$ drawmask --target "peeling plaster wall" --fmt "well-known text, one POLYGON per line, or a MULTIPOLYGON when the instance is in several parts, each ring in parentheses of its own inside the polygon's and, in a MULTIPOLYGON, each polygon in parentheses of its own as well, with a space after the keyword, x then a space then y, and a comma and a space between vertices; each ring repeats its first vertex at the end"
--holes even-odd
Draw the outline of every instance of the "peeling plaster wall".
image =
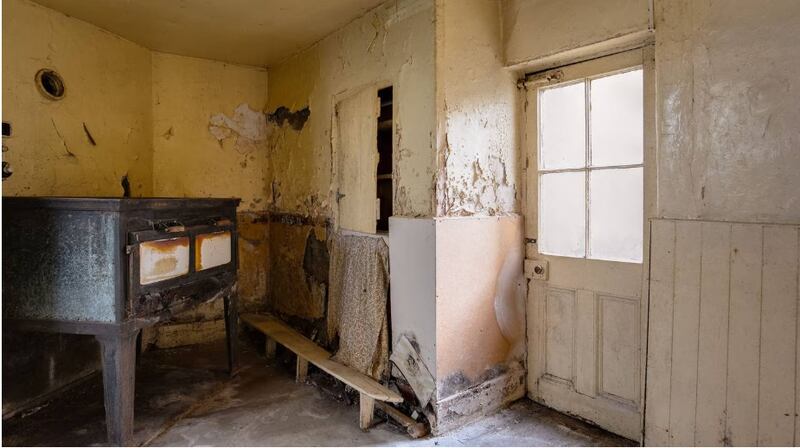
MULTIPOLYGON (((152 57, 153 163, 155 196, 192 197, 238 197, 242 199, 238 210, 239 232, 239 283, 240 311, 263 309, 268 291, 269 253, 269 220, 266 212, 267 128, 263 109, 267 101, 267 72, 262 68, 243 66, 208 60, 154 52, 152 57)), ((178 317, 176 325, 163 326, 147 331, 150 341, 160 347, 191 344, 225 336, 221 305, 216 303, 178 317), (188 325, 204 325, 202 330, 177 331, 188 325)))
POLYGON ((504 20, 503 26, 505 47, 505 60, 508 65, 514 65, 643 30, 649 29, 649 21, 648 0, 503 0, 504 20))
POLYGON ((525 362, 524 283, 522 275, 522 222, 518 189, 521 170, 517 142, 517 99, 516 76, 504 68, 500 2, 481 0, 436 0, 437 161, 436 210, 436 333, 436 418, 435 433, 445 432, 492 412, 525 393, 525 362))
POLYGON ((796 1, 778 0, 769 2, 657 1, 655 11, 657 32, 656 65, 658 76, 657 96, 659 144, 658 159, 658 216, 663 217, 752 222, 800 223, 800 133, 797 125, 800 114, 800 48, 796 43, 800 28, 800 8, 796 1))
POLYGON ((267 101, 267 71, 261 68, 241 66, 214 61, 153 52, 153 96, 154 193, 160 196, 241 197, 240 211, 265 211, 267 140, 265 130, 260 134, 247 128, 256 126, 252 121, 259 121, 265 126, 266 119, 262 113, 267 101), (220 140, 214 135, 228 136, 220 140), (215 132, 208 129, 213 123, 215 132), (240 106, 242 113, 235 113, 240 106))
MULTIPOLYGON (((91 195, 122 196, 121 177, 128 174, 132 196, 152 195, 152 145, 150 51, 90 25, 24 0, 5 0, 3 4, 3 120, 12 123, 12 138, 3 139, 10 151, 3 153, 3 160, 10 162, 15 174, 2 184, 4 195, 91 195), (46 100, 38 91, 34 81, 36 71, 45 67, 54 69, 64 78, 67 95, 60 101, 46 100), (91 145, 83 125, 89 130, 96 145, 91 145)), ((3 332, 3 383, 14 387, 3 387, 3 414, 24 407, 32 398, 54 391, 94 371, 99 365, 97 345, 93 338, 86 336, 3 332)))
POLYGON ((395 148, 395 176, 394 214, 400 216, 430 216, 432 212, 432 199, 434 139, 434 47, 433 0, 400 0, 389 2, 369 12, 300 54, 293 56, 269 71, 269 112, 283 105, 293 111, 310 107, 310 117, 302 130, 297 131, 286 125, 274 130, 270 146, 270 171, 272 204, 275 210, 307 216, 330 216, 332 206, 330 199, 332 159, 331 141, 333 118, 334 96, 369 86, 378 87, 392 84, 397 105, 395 148))
POLYGON ((328 279, 314 267, 328 262, 327 241, 335 206, 330 198, 336 191, 332 174, 332 128, 335 123, 334 108, 337 101, 363 88, 379 88, 392 85, 395 103, 394 168, 394 216, 432 216, 433 210, 435 104, 434 99, 434 0, 399 0, 387 3, 367 13, 308 49, 283 61, 280 65, 270 68, 268 112, 273 113, 283 108, 296 112, 308 107, 310 115, 301 128, 286 121, 270 123, 268 194, 271 212, 270 249, 272 255, 270 307, 286 318, 305 328, 309 336, 325 319, 328 279))
POLYGON ((15 174, 3 183, 3 195, 81 195, 122 196, 121 178, 128 174, 132 196, 152 195, 152 125, 149 96, 151 91, 150 52, 146 49, 95 27, 25 0, 3 1, 3 120, 12 123, 12 138, 3 141, 11 149, 3 154, 3 159, 11 164, 15 174), (55 101, 44 98, 38 90, 34 78, 40 68, 54 68, 64 79, 66 93, 63 99, 55 101), (89 142, 84 126, 89 130, 96 145, 89 142))
POLYGON ((503 68, 501 20, 501 6, 499 1, 473 0, 437 0, 436 7, 437 46, 436 65, 438 135, 437 140, 437 188, 436 215, 442 216, 501 215, 520 211, 517 189, 520 173, 515 116, 517 104, 515 75, 503 68))

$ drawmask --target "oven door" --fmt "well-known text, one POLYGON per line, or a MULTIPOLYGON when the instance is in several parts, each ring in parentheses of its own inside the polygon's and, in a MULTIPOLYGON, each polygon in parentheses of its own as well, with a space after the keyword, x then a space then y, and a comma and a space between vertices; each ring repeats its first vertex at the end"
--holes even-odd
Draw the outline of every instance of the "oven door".
POLYGON ((185 225, 174 222, 156 223, 153 229, 131 232, 128 236, 129 271, 128 282, 132 297, 179 287, 222 274, 235 273, 237 268, 237 235, 234 223, 228 219, 216 219, 196 225, 185 225))

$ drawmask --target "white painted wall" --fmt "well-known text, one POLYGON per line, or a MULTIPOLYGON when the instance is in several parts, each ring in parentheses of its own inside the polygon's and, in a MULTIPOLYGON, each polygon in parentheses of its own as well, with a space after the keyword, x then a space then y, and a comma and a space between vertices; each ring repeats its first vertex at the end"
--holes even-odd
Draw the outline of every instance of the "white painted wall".
POLYGON ((651 297, 645 445, 751 446, 778 445, 794 446, 800 441, 800 420, 795 411, 800 404, 798 327, 798 266, 800 262, 800 227, 793 225, 742 224, 702 221, 655 220, 652 225, 653 245, 651 272, 651 297))
POLYGON ((659 124, 658 203, 659 217, 760 222, 796 223, 800 221, 800 130, 797 125, 800 112, 800 49, 796 39, 800 32, 800 3, 790 0, 759 2, 744 0, 722 1, 656 1, 656 37, 657 92, 659 124))
POLYGON ((503 28, 505 47, 505 60, 507 65, 520 64, 569 50, 593 44, 624 35, 648 29, 650 20, 648 0, 503 0, 504 21, 503 28))

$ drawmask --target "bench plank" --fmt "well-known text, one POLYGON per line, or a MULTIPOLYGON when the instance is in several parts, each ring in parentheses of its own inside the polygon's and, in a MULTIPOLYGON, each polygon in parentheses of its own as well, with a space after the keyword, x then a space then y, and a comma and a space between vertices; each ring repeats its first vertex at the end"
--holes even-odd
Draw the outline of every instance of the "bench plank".
POLYGON ((331 354, 316 344, 276 318, 269 316, 249 313, 240 315, 241 320, 293 352, 298 356, 315 365, 322 370, 352 387, 361 393, 380 401, 398 403, 403 401, 402 396, 382 385, 370 377, 352 368, 339 363, 330 359, 331 354))

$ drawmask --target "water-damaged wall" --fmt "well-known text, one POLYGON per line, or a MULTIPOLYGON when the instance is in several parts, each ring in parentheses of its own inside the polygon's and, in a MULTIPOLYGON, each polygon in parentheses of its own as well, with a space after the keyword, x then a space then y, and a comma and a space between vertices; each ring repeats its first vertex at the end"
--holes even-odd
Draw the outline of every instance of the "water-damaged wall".
POLYGON ((3 153, 3 160, 11 164, 14 174, 3 185, 4 195, 81 195, 122 196, 121 178, 127 175, 133 197, 152 194, 151 92, 150 53, 147 49, 85 23, 25 0, 10 0, 3 3, 3 120, 12 123, 12 139, 3 139, 9 150, 3 153), (62 76, 65 86, 65 94, 62 100, 48 100, 37 89, 35 74, 42 68, 53 69, 62 76))
MULTIPOLYGON (((268 219, 266 213, 267 125, 263 110, 267 101, 267 73, 265 69, 154 52, 152 58, 153 160, 154 194, 158 196, 197 197, 240 197, 242 201, 238 209, 239 231, 239 293, 241 310, 253 310, 262 307, 267 294, 268 256, 268 219)), ((193 341, 185 334, 196 334, 199 340, 224 336, 224 324, 221 314, 221 303, 215 303, 213 307, 187 314, 180 321, 194 324, 190 331, 177 331, 173 328, 160 327, 157 344, 164 346, 193 341)))
POLYGON ((436 210, 436 384, 437 432, 443 432, 493 411, 524 393, 525 358, 524 301, 522 269, 522 220, 519 211, 521 165, 517 145, 517 92, 515 75, 503 67, 501 2, 478 0, 438 0, 436 4, 437 161, 436 210))
MULTIPOLYGON (((3 160, 11 164, 15 174, 3 182, 3 195, 90 195, 123 196, 122 178, 127 175, 132 196, 150 195, 152 191, 151 57, 149 50, 85 23, 24 0, 3 1, 3 120, 12 124, 12 138, 2 140, 9 150, 3 153, 3 160), (46 99, 35 86, 35 74, 42 68, 54 69, 62 76, 66 87, 65 97, 58 101, 46 99)), ((13 411, 32 398, 59 388, 93 371, 99 364, 97 345, 92 337, 69 335, 46 335, 31 333, 13 333, 5 331, 3 337, 3 384, 3 413, 13 411)))
POLYGON ((433 212, 434 154, 434 31, 433 0, 399 0, 376 8, 304 51, 289 58, 269 71, 269 111, 270 115, 268 199, 271 211, 270 250, 273 255, 271 270, 271 307, 287 318, 300 318, 313 326, 324 318, 327 293, 327 240, 334 211, 332 165, 334 110, 336 101, 363 88, 377 88, 393 85, 395 107, 394 188, 394 216, 431 216, 433 212))
POLYGON ((519 211, 518 187, 520 170, 517 147, 516 104, 516 78, 513 73, 504 70, 500 9, 499 1, 461 1, 439 0, 437 4, 437 51, 436 55, 437 119, 438 123, 436 212, 438 216, 502 215, 519 211))

